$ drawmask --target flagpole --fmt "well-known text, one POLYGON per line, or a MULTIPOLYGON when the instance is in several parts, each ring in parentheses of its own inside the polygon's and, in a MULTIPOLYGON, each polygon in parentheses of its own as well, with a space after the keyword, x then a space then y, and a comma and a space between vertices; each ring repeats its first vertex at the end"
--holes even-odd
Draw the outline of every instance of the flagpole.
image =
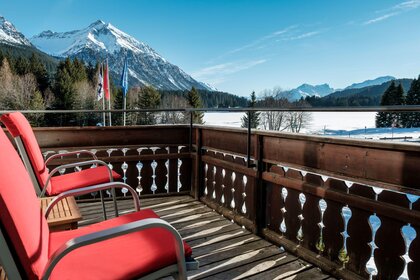
MULTIPOLYGON (((106 114, 104 110, 103 115, 103 126, 106 126, 106 114)), ((103 110, 107 109, 105 107, 105 97, 102 97, 102 100, 103 110)))
POLYGON ((123 110, 124 108, 123 117, 123 126, 126 126, 126 111, 125 113, 126 109, 126 96, 124 96, 123 103, 123 110))
MULTIPOLYGON (((108 105, 108 109, 111 110, 111 92, 109 78, 109 71, 110 73, 109 69, 108 60, 107 58, 107 85, 109 94, 108 105)), ((112 126, 111 112, 109 110, 109 126, 112 126)))
POLYGON ((121 82, 122 91, 123 97, 123 126, 126 126, 126 102, 128 87, 128 63, 127 58, 126 56, 125 60, 122 73, 121 82))
MULTIPOLYGON (((109 126, 112 126, 111 113, 109 110, 109 126)), ((108 103, 108 107, 110 111, 111 109, 111 102, 109 98, 108 103)))

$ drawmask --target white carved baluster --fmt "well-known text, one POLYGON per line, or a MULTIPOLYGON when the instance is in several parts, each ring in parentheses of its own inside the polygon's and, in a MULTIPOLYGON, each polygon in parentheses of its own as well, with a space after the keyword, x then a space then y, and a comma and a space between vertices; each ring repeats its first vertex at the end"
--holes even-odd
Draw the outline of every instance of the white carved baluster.
MULTIPOLYGON (((169 192, 169 160, 166 160, 165 165, 167 171, 166 174, 166 182, 165 189, 168 194, 169 192)), ((169 151, 169 148, 168 149, 169 151)))
POLYGON ((140 195, 143 190, 142 186, 141 185, 141 173, 143 166, 143 164, 139 161, 136 165, 136 167, 138 171, 138 178, 137 176, 138 181, 138 185, 136 189, 136 190, 139 194, 140 197, 140 195))
POLYGON ((47 151, 43 153, 42 154, 44 158, 44 161, 47 159, 49 154, 55 154, 55 152, 53 151, 47 151))
POLYGON ((152 176, 152 183, 151 190, 153 193, 154 194, 157 189, 157 186, 155 181, 156 179, 156 171, 157 163, 154 159, 152 163, 151 164, 151 165, 153 172, 151 178, 152 176))
POLYGON ((126 178, 126 173, 128 169, 128 164, 124 161, 121 167, 123 172, 123 178, 122 178, 124 182, 125 183, 126 183, 127 177, 126 178))
POLYGON ((206 195, 208 194, 208 190, 207 186, 208 180, 207 175, 208 169, 208 165, 206 162, 205 166, 204 170, 205 169, 204 175, 205 173, 205 185, 204 194, 206 195))
MULTIPOLYGON (((327 207, 327 204, 325 200, 324 199, 320 199, 318 204, 321 214, 321 220, 318 224, 320 231, 320 236, 318 241, 316 245, 317 250, 321 253, 325 250, 325 246, 323 238, 323 229, 325 226, 323 222, 324 216, 325 211, 327 207)), ((325 179, 325 180, 326 181, 328 178, 325 179)), ((324 180, 323 178, 322 180, 324 180)))
MULTIPOLYGON (((126 173, 128 169, 128 165, 125 160, 121 166, 123 173, 123 182, 126 183, 127 177, 126 178, 126 173)), ((124 157, 126 156, 126 152, 130 149, 126 148, 124 148, 121 150, 123 153, 124 157)), ((126 188, 124 188, 121 190, 125 197, 128 190, 127 188, 126 188)))
MULTIPOLYGON (((123 180, 125 184, 127 181, 127 176, 126 176, 128 168, 128 165, 126 161, 125 160, 121 166, 121 168, 123 172, 123 180)), ((122 150, 124 157, 129 149, 128 148, 125 148, 121 149, 121 152, 122 150)), ((124 193, 124 189, 125 189, 124 187, 121 191, 124 193)), ((127 193, 128 190, 127 189, 125 193, 127 193)), ((125 194, 124 195, 125 197, 125 194)))
MULTIPOLYGON (((108 156, 109 157, 111 157, 111 153, 116 150, 118 149, 109 149, 107 150, 108 156)), ((111 170, 113 170, 113 164, 112 166, 111 162, 109 162, 108 165, 111 170)))
MULTIPOLYGON (((90 151, 95 155, 96 155, 97 151, 96 149, 91 149, 90 151)), ((96 168, 97 166, 97 164, 96 163, 92 164, 93 165, 89 168, 96 168)))
MULTIPOLYGON (((83 169, 79 166, 76 166, 74 169, 75 172, 79 172, 83 169)), ((77 153, 76 156, 78 160, 80 157, 80 153, 77 153)))
POLYGON ((216 186, 215 188, 216 184, 216 179, 215 181, 217 169, 214 165, 213 170, 213 179, 212 183, 213 187, 212 198, 215 199, 216 199, 216 190, 215 192, 216 186))
POLYGON ((222 183, 221 188, 222 190, 222 194, 220 202, 223 204, 225 203, 224 189, 225 189, 224 181, 226 173, 225 169, 222 169, 222 183))
POLYGON ((246 202, 246 192, 247 180, 247 176, 244 175, 243 178, 243 193, 242 191, 243 202, 241 210, 242 213, 245 214, 247 213, 246 202))
MULTIPOLYGON (((283 219, 282 222, 280 226, 280 231, 283 233, 285 233, 287 229, 284 217, 285 217, 285 214, 287 211, 285 207, 283 207, 282 206, 281 211, 283 215, 283 219)), ((283 201, 283 205, 285 205, 286 197, 287 199, 288 192, 286 188, 282 188, 282 190, 281 197, 283 201)))
MULTIPOLYGON (((138 175, 137 177, 138 181, 138 185, 136 189, 139 195, 139 197, 143 189, 141 185, 141 177, 142 179, 141 173, 143 166, 142 162, 139 161, 136 165, 136 167, 138 171, 138 175)), ((137 149, 138 154, 141 155, 142 151, 146 149, 148 149, 143 147, 142 147, 137 149)))
MULTIPOLYGON (((60 175, 63 175, 66 171, 66 169, 64 168, 60 169, 59 170, 60 175)), ((61 154, 68 152, 67 150, 59 150, 58 153, 61 154)), ((60 158, 63 159, 62 155, 60 158)))
POLYGON ((231 175, 232 181, 232 185, 233 187, 231 189, 232 195, 232 199, 230 203, 230 207, 233 209, 234 209, 236 205, 235 202, 235 197, 234 195, 235 191, 234 187, 235 185, 236 173, 234 172, 232 172, 232 177, 231 175))
POLYGON ((179 158, 178 160, 178 164, 177 168, 178 172, 177 181, 177 191, 179 192, 182 187, 182 184, 180 179, 181 177, 181 170, 182 162, 179 158))
POLYGON ((300 222, 300 226, 298 231, 297 238, 300 241, 304 240, 303 239, 303 232, 302 225, 304 218, 304 216, 302 214, 303 208, 306 201, 306 196, 302 193, 299 194, 299 199, 301 210, 301 214, 297 216, 300 222))
MULTIPOLYGON (((156 160, 153 160, 151 164, 152 170, 152 183, 151 190, 154 195, 155 193, 156 189, 157 191, 156 178, 156 170, 158 163, 157 164, 156 160)), ((155 156, 156 153, 156 150, 160 148, 156 147, 152 147, 150 148, 155 156)))

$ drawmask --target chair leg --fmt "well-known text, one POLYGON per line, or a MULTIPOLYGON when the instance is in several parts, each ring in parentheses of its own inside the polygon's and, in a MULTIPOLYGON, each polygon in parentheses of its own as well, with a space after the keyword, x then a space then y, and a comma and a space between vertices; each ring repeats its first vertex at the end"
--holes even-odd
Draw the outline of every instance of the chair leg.
POLYGON ((107 220, 107 217, 106 212, 104 199, 102 191, 103 190, 99 191, 101 201, 102 205, 103 214, 104 220, 107 220))
POLYGON ((115 217, 118 217, 119 216, 118 209, 117 205, 116 196, 115 188, 112 188, 111 191, 113 199, 114 208, 115 212, 115 217))

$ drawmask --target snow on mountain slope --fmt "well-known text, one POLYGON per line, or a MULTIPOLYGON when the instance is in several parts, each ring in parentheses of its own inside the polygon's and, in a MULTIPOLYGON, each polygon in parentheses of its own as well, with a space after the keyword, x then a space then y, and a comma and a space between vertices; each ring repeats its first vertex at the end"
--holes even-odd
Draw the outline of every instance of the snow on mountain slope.
POLYGON ((289 100, 290 101, 294 101, 298 100, 303 97, 304 98, 308 96, 313 96, 322 97, 334 92, 334 89, 329 86, 328 84, 316 85, 315 86, 307 84, 302 84, 302 85, 294 89, 286 91, 284 91, 277 95, 277 98, 285 98, 289 100))
POLYGON ((0 16, 0 43, 10 44, 14 45, 18 45, 31 46, 30 42, 23 34, 19 32, 11 22, 7 21, 4 17, 0 16))
POLYGON ((88 63, 94 63, 108 58, 111 71, 115 78, 119 77, 123 67, 125 57, 128 57, 129 71, 129 83, 132 85, 151 85, 159 89, 182 90, 189 90, 193 86, 199 89, 213 90, 210 86, 195 80, 178 67, 170 63, 156 52, 148 45, 139 41, 108 23, 98 20, 93 23, 84 29, 60 33, 49 31, 45 31, 31 38, 31 42, 40 49, 52 55, 60 57, 76 57, 82 59, 88 63))

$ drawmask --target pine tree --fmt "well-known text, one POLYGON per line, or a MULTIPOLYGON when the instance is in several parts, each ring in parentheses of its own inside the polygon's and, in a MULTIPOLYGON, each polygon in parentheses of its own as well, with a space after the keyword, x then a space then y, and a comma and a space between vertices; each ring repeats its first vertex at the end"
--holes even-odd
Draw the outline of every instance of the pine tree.
MULTIPOLYGON (((250 120, 251 126, 251 128, 258 128, 258 127, 260 123, 260 113, 258 112, 248 112, 241 118, 242 122, 241 127, 245 127, 244 128, 248 127, 248 120, 250 120)), ((248 105, 249 108, 254 108, 256 104, 256 96, 254 91, 253 91, 250 96, 251 98, 248 105)))
POLYGON ((36 78, 38 85, 39 90, 40 90, 43 94, 50 85, 50 82, 48 73, 46 67, 40 60, 38 56, 34 54, 33 53, 29 60, 29 66, 30 72, 32 72, 36 78))
MULTIPOLYGON (((190 91, 187 92, 186 97, 188 104, 193 108, 202 108, 202 104, 200 96, 198 92, 195 87, 192 87, 190 91)), ((193 115, 193 123, 202 124, 204 124, 203 118, 205 113, 196 111, 197 112, 193 112, 192 117, 193 115)))
POLYGON ((13 68, 15 73, 21 76, 29 73, 29 60, 24 57, 18 57, 15 61, 14 66, 13 68))
POLYGON ((58 65, 57 72, 55 78, 55 99, 56 101, 55 108, 60 109, 65 109, 69 110, 73 109, 73 105, 75 101, 75 84, 78 82, 83 81, 87 79, 86 69, 82 62, 77 59, 71 60, 68 58, 62 62, 58 65))
MULTIPOLYGON (((30 101, 30 109, 33 110, 45 110, 45 103, 41 93, 39 90, 36 90, 33 95, 31 100, 30 101)), ((44 120, 44 114, 34 114, 29 116, 29 120, 32 125, 37 127, 42 125, 44 120)))
MULTIPOLYGON (((144 86, 140 91, 140 96, 138 102, 138 107, 141 109, 155 109, 159 106, 161 97, 159 92, 157 90, 150 86, 144 86)), ((151 125, 156 123, 155 113, 151 112, 140 113, 140 118, 139 120, 141 125, 151 125)))
MULTIPOLYGON (((381 101, 380 106, 398 105, 404 105, 404 91, 401 84, 396 87, 394 80, 390 85, 383 95, 381 101)), ((400 113, 388 112, 379 112, 376 116, 376 127, 390 127, 394 125, 398 127, 402 126, 402 116, 400 113)))
MULTIPOLYGON (((420 74, 418 78, 419 79, 414 79, 409 90, 407 94, 406 100, 406 104, 409 105, 420 105, 420 74)), ((410 113, 405 113, 404 124, 405 127, 420 127, 420 112, 414 112, 410 113)))
MULTIPOLYGON (((113 87, 112 95, 113 97, 113 109, 123 109, 123 98, 124 100, 123 92, 121 87, 113 87)), ((114 113, 112 117, 113 121, 113 125, 123 125, 123 113, 114 113)))

